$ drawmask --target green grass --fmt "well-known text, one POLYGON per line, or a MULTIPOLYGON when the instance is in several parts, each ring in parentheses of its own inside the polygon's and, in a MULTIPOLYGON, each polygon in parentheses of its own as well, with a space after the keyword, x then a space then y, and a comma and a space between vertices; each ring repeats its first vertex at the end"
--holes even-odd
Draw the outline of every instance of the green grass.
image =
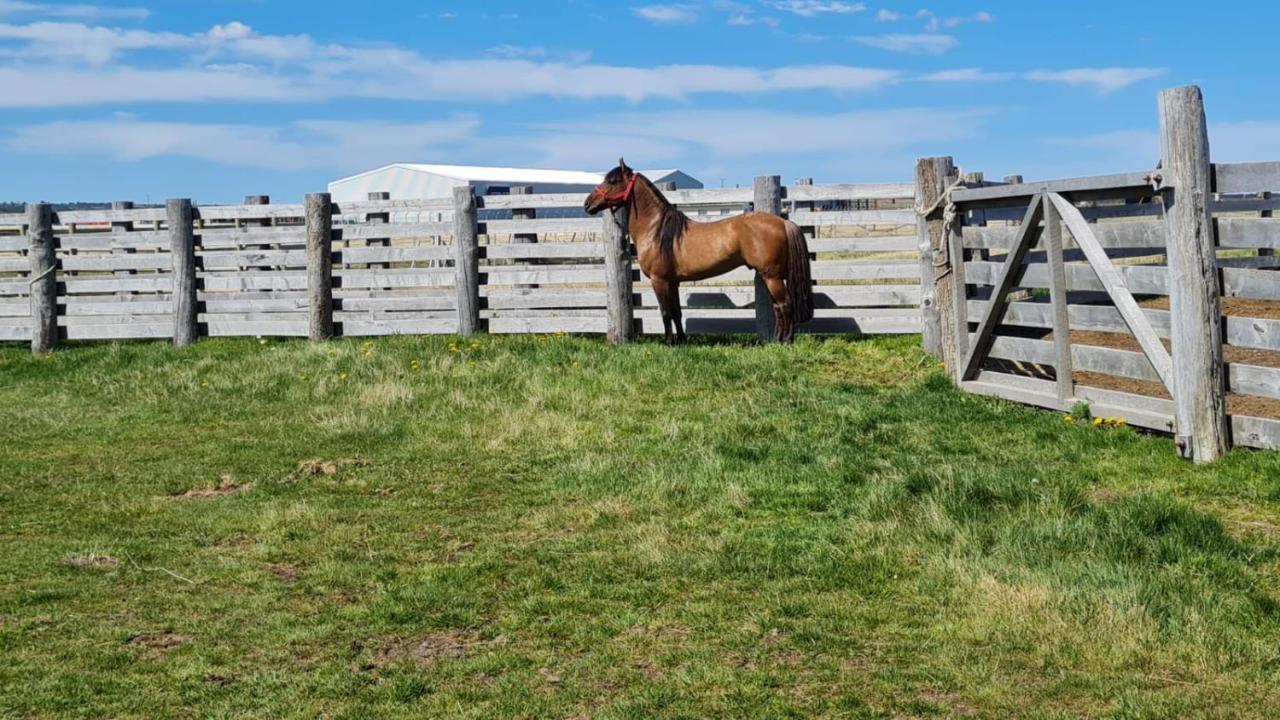
POLYGON ((327 343, 210 341, 180 351, 159 343, 76 345, 38 360, 16 345, 0 351, 0 717, 852 717, 1276 717, 1280 705, 1280 454, 1238 452, 1207 469, 1176 460, 1169 438, 1065 423, 1060 416, 960 394, 918 350, 918 338, 801 340, 793 348, 709 340, 674 349, 648 343, 612 350, 596 339, 528 338, 401 338, 327 343))

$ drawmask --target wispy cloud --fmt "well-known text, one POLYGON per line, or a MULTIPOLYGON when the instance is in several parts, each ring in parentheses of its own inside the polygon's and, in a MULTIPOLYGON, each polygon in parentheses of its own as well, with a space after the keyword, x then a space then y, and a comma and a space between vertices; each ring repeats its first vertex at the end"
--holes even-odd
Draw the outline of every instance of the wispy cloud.
POLYGON ((990 12, 980 11, 970 16, 940 16, 927 9, 922 9, 917 12, 916 17, 927 20, 925 28, 926 32, 937 32, 944 28, 954 28, 964 24, 975 23, 989 23, 994 21, 994 17, 990 12))
POLYGON ((986 71, 979 68, 961 68, 933 72, 919 77, 920 81, 950 83, 1007 81, 1017 77, 1016 73, 986 71))
POLYGON ((50 18, 84 20, 143 20, 150 16, 150 10, 140 7, 122 7, 85 4, 55 4, 26 2, 15 0, 0 0, 0 16, 17 15, 27 15, 50 18))
POLYGON ((1142 81, 1162 76, 1167 72, 1165 69, 1136 67, 1114 67, 1110 68, 1080 68, 1054 71, 1040 70, 1028 73, 1024 76, 1029 80, 1037 82, 1059 83, 1074 86, 1090 87, 1102 94, 1108 94, 1142 81))
POLYGON ((286 171, 312 169, 348 170, 421 156, 472 138, 480 122, 470 117, 433 122, 400 123, 303 120, 286 126, 160 122, 124 120, 58 122, 21 127, 2 144, 9 152, 86 157, 101 157, 122 163, 160 157, 190 157, 218 164, 286 171))
POLYGON ((873 36, 857 36, 852 39, 857 42, 864 45, 892 52, 912 54, 943 54, 956 47, 959 43, 955 37, 943 34, 933 33, 924 34, 892 34, 873 36))
POLYGON ((778 10, 804 17, 812 17, 827 14, 849 14, 865 12, 867 8, 865 4, 860 2, 846 2, 839 0, 766 0, 767 4, 778 10))
POLYGON ((726 23, 732 26, 743 26, 762 25, 772 28, 776 28, 780 26, 780 21, 776 18, 769 16, 756 16, 744 14, 736 14, 729 17, 726 23))
POLYGON ((692 5, 665 5, 664 4, 632 7, 632 12, 643 19, 653 23, 662 24, 687 24, 696 22, 698 18, 697 7, 692 5))

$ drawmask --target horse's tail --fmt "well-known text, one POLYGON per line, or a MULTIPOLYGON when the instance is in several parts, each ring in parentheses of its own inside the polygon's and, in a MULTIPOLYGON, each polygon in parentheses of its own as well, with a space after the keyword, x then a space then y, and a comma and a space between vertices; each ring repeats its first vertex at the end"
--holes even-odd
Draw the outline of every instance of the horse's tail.
POLYGON ((798 225, 790 221, 785 221, 787 240, 787 264, 788 268, 787 287, 791 295, 793 318, 793 322, 802 323, 811 320, 814 314, 814 306, 809 252, 805 235, 798 225))

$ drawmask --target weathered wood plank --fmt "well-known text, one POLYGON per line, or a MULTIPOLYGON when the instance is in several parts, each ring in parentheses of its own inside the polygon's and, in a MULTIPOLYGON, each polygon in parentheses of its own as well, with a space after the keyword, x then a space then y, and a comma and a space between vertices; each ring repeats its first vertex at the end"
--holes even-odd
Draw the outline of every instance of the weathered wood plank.
POLYGON ((450 214, 453 209, 452 200, 445 198, 431 198, 427 199, 414 199, 335 202, 331 206, 335 215, 363 215, 367 214, 427 212, 450 214))
POLYGON ((1041 201, 1044 206, 1044 231, 1043 236, 1049 268, 1052 325, 1055 354, 1056 381, 1059 399, 1065 402, 1074 397, 1073 367, 1071 360, 1071 348, 1068 299, 1065 278, 1061 213, 1056 204, 1045 194, 1041 201))
MULTIPOLYGON (((956 171, 952 157, 934 157, 917 160, 913 193, 916 198, 916 236, 910 239, 918 252, 922 332, 922 343, 924 351, 940 359, 944 357, 942 319, 937 303, 937 284, 939 272, 945 269, 945 232, 941 199, 953 180, 956 171)), ((811 250, 816 243, 810 242, 811 250)))
POLYGON ((634 316, 633 259, 628 231, 629 217, 627 208, 623 207, 615 210, 607 209, 601 213, 602 248, 604 259, 603 273, 606 287, 605 302, 607 312, 605 330, 608 341, 614 345, 626 344, 634 340, 638 332, 634 316))
POLYGON ((32 353, 39 354, 50 352, 58 342, 57 263, 53 231, 53 215, 51 206, 44 203, 27 204, 26 211, 27 240, 29 244, 28 255, 30 267, 29 280, 18 281, 17 285, 25 285, 30 298, 31 314, 30 324, 32 353))
POLYGON ((492 244, 481 246, 481 256, 487 259, 520 260, 571 259, 578 258, 587 259, 604 258, 605 246, 604 242, 573 242, 567 243, 542 242, 534 244, 492 244))
POLYGON ((1229 438, 1223 389, 1222 342, 1219 283, 1210 202, 1212 194, 1208 136, 1202 94, 1196 85, 1165 90, 1159 95, 1164 183, 1173 187, 1163 192, 1167 228, 1173 340, 1172 373, 1178 433, 1177 443, 1182 453, 1200 463, 1215 461, 1226 452, 1229 438))
POLYGON ((998 185, 986 187, 959 189, 952 193, 952 202, 965 203, 1002 199, 1030 198, 1044 191, 1060 193, 1131 188, 1144 188, 1150 186, 1150 171, 1139 171, 1098 176, 1039 181, 1015 185, 998 185))
POLYGON ((886 225, 904 225, 914 226, 916 217, 913 210, 904 209, 902 210, 870 210, 824 211, 798 210, 790 214, 790 220, 801 226, 863 226, 886 225))
POLYGON ((479 311, 479 292, 480 282, 478 260, 478 226, 476 201, 473 188, 469 186, 453 188, 455 266, 454 271, 459 334, 465 336, 473 335, 481 330, 479 311))
POLYGON ((785 189, 786 199, 800 202, 912 199, 916 188, 912 183, 885 183, 883 184, 857 184, 791 185, 785 189))
MULTIPOLYGON (((1095 224, 1091 226, 1100 245, 1105 248, 1149 248, 1163 252, 1165 245, 1165 230, 1163 222, 1156 220, 1139 220, 1134 221, 1103 223, 1095 224)), ((1014 226, 978 227, 970 226, 963 229, 965 247, 977 249, 1007 249, 1017 234, 1018 228, 1014 226)), ((1073 248, 1077 247, 1072 238, 1064 238, 1064 248, 1073 248)))
POLYGON ((1217 163, 1212 166, 1214 184, 1213 191, 1222 194, 1245 193, 1251 194, 1267 191, 1280 191, 1280 162, 1274 161, 1264 162, 1230 163, 1217 163))
POLYGON ((344 224, 333 227, 335 235, 340 234, 342 240, 369 239, 419 238, 453 235, 453 227, 451 223, 438 222, 434 223, 388 223, 356 224, 344 224))
POLYGON ((333 215, 330 195, 326 193, 307 194, 305 201, 307 246, 306 259, 308 294, 308 339, 313 342, 323 341, 335 335, 334 320, 332 226, 333 215))

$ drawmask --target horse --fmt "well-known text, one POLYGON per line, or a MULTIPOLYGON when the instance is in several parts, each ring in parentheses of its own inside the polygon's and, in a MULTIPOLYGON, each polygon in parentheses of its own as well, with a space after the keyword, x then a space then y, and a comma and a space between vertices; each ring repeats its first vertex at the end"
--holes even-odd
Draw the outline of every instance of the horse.
POLYGON ((713 222, 696 222, 677 209, 647 177, 632 170, 623 159, 585 199, 583 208, 590 216, 624 207, 628 212, 628 227, 642 273, 649 279, 660 306, 667 345, 685 343, 678 285, 721 275, 744 265, 754 270, 768 290, 775 319, 774 341, 793 342, 795 326, 813 318, 813 297, 809 253, 806 239, 798 225, 770 213, 753 212, 713 222))

